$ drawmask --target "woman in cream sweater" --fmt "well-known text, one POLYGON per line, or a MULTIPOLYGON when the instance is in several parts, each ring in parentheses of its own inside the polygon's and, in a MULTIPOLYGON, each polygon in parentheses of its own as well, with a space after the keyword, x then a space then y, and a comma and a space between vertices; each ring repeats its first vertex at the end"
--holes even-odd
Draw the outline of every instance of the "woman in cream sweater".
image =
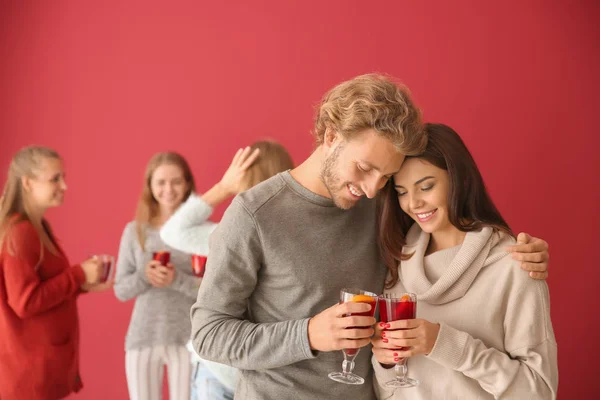
POLYGON ((380 243, 389 271, 386 293, 398 296, 408 291, 417 295, 417 319, 378 324, 372 341, 376 391, 380 399, 424 399, 555 398, 558 384, 557 347, 550 318, 548 287, 544 281, 531 279, 518 268, 519 263, 510 256, 508 247, 516 243, 513 233, 494 205, 487 192, 475 162, 457 133, 443 124, 426 124, 429 142, 424 155, 406 158, 401 170, 388 185, 381 199, 380 216, 380 243), (395 378, 394 364, 404 359, 408 364, 408 377, 421 381, 415 388, 386 388, 385 383, 395 378))

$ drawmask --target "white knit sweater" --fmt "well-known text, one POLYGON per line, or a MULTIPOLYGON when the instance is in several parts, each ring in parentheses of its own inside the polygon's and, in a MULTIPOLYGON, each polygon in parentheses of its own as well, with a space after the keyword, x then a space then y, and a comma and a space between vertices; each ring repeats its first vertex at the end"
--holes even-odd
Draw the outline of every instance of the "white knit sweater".
POLYGON ((467 233, 461 246, 444 250, 425 256, 430 237, 415 223, 408 234, 404 253, 415 253, 408 261, 403 261, 399 269, 400 281, 387 293, 413 292, 417 294, 417 317, 440 324, 440 331, 434 347, 428 356, 416 356, 408 359, 409 377, 420 379, 420 385, 413 388, 389 389, 382 385, 395 377, 393 369, 384 369, 373 356, 375 374, 375 389, 380 399, 489 399, 493 398, 530 399, 550 399, 556 397, 558 383, 557 346, 550 318, 549 292, 546 282, 531 279, 504 250, 506 246, 515 243, 513 239, 487 228, 479 232, 467 233))

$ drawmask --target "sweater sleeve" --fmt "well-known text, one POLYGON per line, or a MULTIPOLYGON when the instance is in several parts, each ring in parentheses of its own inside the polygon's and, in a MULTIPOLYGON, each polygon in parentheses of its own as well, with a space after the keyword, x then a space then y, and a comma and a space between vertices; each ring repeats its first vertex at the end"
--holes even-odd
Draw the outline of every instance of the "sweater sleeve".
POLYGON ((190 297, 194 299, 197 298, 198 290, 203 279, 195 276, 188 275, 180 271, 176 271, 176 274, 173 282, 171 288, 190 297))
POLYGON ((558 383, 557 347, 550 319, 549 298, 548 288, 545 282, 532 280, 524 276, 527 281, 517 293, 507 293, 507 305, 504 323, 505 343, 506 352, 488 346, 480 340, 465 332, 455 329, 448 324, 442 323, 436 343, 428 358, 478 381, 482 388, 497 398, 528 398, 543 399, 556 398, 558 383))
POLYGON ((114 291, 117 298, 122 301, 126 301, 136 297, 143 293, 151 287, 150 283, 146 280, 144 266, 138 269, 135 258, 135 248, 137 241, 137 237, 135 227, 135 223, 130 223, 125 228, 121 239, 116 268, 117 267, 115 279, 114 291))
MULTIPOLYGON (((71 298, 77 294, 81 285, 85 282, 85 276, 80 264, 65 268, 61 273, 49 279, 42 281, 37 272, 37 268, 40 255, 41 243, 37 233, 29 222, 21 222, 11 228, 5 241, 5 251, 3 251, 3 270, 8 303, 19 318, 28 318, 45 312, 60 304, 64 301, 71 298)), ((44 248, 44 252, 50 251, 44 248)))
POLYGON ((377 400, 385 400, 392 399, 396 389, 387 387, 384 384, 396 378, 396 374, 394 368, 387 368, 383 366, 379 362, 373 354, 371 360, 375 377, 373 380, 373 386, 376 396, 377 400))
POLYGON ((205 274, 196 302, 192 308, 192 338, 194 349, 202 358, 239 368, 253 370, 274 368, 313 358, 308 341, 308 319, 266 323, 255 323, 245 319, 248 303, 256 288, 260 270, 263 260, 262 244, 259 237, 260 233, 251 214, 246 210, 237 196, 226 212, 220 224, 211 238, 211 250, 205 274))
POLYGON ((208 249, 209 237, 217 225, 207 220, 213 212, 213 208, 198 196, 192 193, 185 203, 181 205, 171 218, 164 224, 160 231, 160 237, 166 244, 180 251, 191 254, 208 255, 208 249))

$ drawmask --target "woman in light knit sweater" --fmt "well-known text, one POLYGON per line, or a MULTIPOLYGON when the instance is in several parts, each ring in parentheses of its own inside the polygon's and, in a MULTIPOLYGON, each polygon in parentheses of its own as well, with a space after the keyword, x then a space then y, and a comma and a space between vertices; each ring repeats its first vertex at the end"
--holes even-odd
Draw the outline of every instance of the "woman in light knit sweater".
POLYGON ((136 219, 125 227, 121 241, 117 264, 116 282, 114 288, 116 297, 123 301, 136 299, 125 342, 126 358, 126 373, 130 399, 141 400, 161 398, 164 366, 167 364, 170 399, 190 399, 191 359, 186 346, 191 330, 189 311, 195 299, 200 280, 193 275, 189 255, 166 246, 159 237, 159 228, 189 196, 196 189, 190 168, 183 157, 175 153, 158 153, 151 158, 146 170, 142 194, 138 205, 136 219), (165 267, 158 261, 153 261, 153 253, 165 250, 171 252, 170 262, 165 267))
MULTIPOLYGON (((208 221, 214 207, 231 197, 254 186, 259 183, 279 173, 293 168, 293 163, 289 154, 281 144, 271 141, 259 141, 244 149, 238 150, 223 177, 217 184, 201 196, 191 194, 188 199, 163 226, 160 232, 161 239, 170 246, 187 253, 208 256, 208 246, 209 236, 216 227, 215 223, 208 221)), ((233 399, 237 378, 237 370, 232 367, 197 358, 198 372, 195 382, 195 388, 197 392, 192 398, 220 400, 233 399)), ((189 347, 191 352, 195 354, 190 343, 189 347)))
POLYGON ((515 242, 512 232, 490 199, 476 164, 458 134, 444 124, 427 124, 428 145, 424 155, 406 158, 401 170, 385 188, 380 207, 380 244, 390 272, 386 293, 399 295, 408 291, 417 295, 417 319, 377 324, 373 340, 373 364, 376 379, 375 388, 380 399, 420 399, 555 398, 558 384, 557 347, 550 318, 549 295, 545 281, 527 278, 507 251, 515 242), (408 377, 421 381, 415 388, 386 388, 385 383, 395 378, 394 364, 404 359, 408 362, 408 377), (406 243, 402 248, 396 243, 406 243))

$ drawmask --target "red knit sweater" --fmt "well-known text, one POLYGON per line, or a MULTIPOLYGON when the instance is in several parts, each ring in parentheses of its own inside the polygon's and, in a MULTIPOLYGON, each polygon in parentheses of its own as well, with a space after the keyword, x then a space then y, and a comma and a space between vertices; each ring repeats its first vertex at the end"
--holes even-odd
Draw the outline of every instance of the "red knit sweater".
POLYGON ((12 227, 5 238, 0 256, 0 400, 53 400, 65 397, 71 392, 80 390, 82 385, 79 375, 79 331, 76 298, 86 278, 80 265, 71 266, 61 249, 56 256, 44 248, 42 264, 36 269, 40 255, 40 239, 31 222, 21 221, 12 227), (8 243, 12 251, 8 251, 8 243))

